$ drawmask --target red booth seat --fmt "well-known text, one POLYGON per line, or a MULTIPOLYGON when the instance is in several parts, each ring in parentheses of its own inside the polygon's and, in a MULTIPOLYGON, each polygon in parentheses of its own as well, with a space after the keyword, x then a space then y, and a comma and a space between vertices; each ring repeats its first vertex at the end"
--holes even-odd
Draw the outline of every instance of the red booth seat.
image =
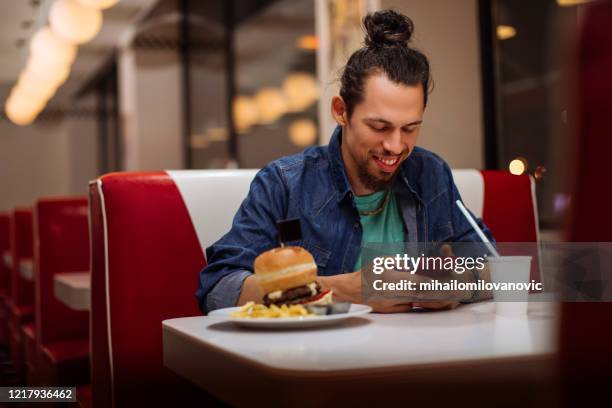
POLYGON ((54 294, 54 276, 58 273, 80 272, 89 270, 90 265, 89 246, 88 203, 86 198, 47 198, 39 199, 35 208, 34 224, 35 260, 35 333, 37 362, 32 362, 38 369, 38 378, 40 385, 72 386, 89 383, 89 312, 73 310, 56 298, 54 294))
POLYGON ((526 175, 518 176, 503 171, 481 171, 484 182, 484 209, 482 215, 483 220, 489 228, 498 242, 535 242, 539 240, 539 231, 534 179, 526 175))
POLYGON ((42 345, 40 357, 40 382, 45 385, 50 384, 55 385, 72 386, 89 383, 90 375, 90 344, 89 339, 75 339, 54 343, 47 346, 42 345))
MULTIPOLYGON (((163 366, 162 345, 161 322, 166 319, 200 314, 194 296, 198 280, 198 273, 205 264, 204 249, 229 230, 233 216, 246 195, 256 170, 176 171, 145 173, 117 173, 105 175, 90 183, 90 203, 92 258, 92 394, 94 407, 148 405, 192 406, 199 393, 163 366)), ((453 174, 466 205, 479 217, 483 217, 499 240, 531 241, 538 238, 533 183, 527 176, 514 176, 504 172, 482 172, 475 170, 454 170, 453 174), (508 206, 503 200, 512 198, 513 206, 508 206)))
POLYGON ((36 346, 35 327, 35 323, 32 322, 22 325, 22 339, 24 354, 24 360, 27 384, 32 385, 38 384, 37 371, 37 364, 38 362, 36 346))
POLYGON ((11 288, 9 306, 10 315, 9 317, 10 355, 15 364, 18 374, 25 378, 24 346, 23 342, 22 325, 31 322, 33 318, 33 304, 34 292, 33 283, 23 278, 19 272, 20 263, 24 260, 31 260, 33 252, 32 219, 32 210, 28 208, 16 208, 12 214, 10 226, 10 233, 12 266, 10 278, 11 288))
POLYGON ((8 324, 9 314, 8 310, 9 284, 10 280, 9 279, 11 263, 10 256, 10 215, 5 213, 0 213, 0 346, 8 346, 8 324))
POLYGON ((80 408, 92 408, 92 393, 90 385, 85 385, 77 387, 77 400, 80 408))
POLYGON ((187 210, 176 185, 165 172, 153 173, 122 173, 105 175, 90 183, 91 238, 92 246, 91 338, 92 346, 92 395, 94 407, 155 406, 211 406, 211 400, 197 388, 164 367, 162 359, 162 321, 172 317, 200 315, 194 296, 199 271, 204 264, 204 256, 187 210))
MULTIPOLYGON (((574 122, 570 163, 574 162, 572 182, 572 202, 569 220, 568 242, 599 242, 605 245, 612 241, 612 217, 609 212, 612 207, 612 190, 606 186, 612 140, 610 136, 610 108, 612 100, 612 32, 609 25, 612 20, 612 3, 608 1, 593 2, 580 11, 582 25, 574 75, 576 118, 574 122)), ((560 349, 561 387, 564 398, 562 406, 601 407, 611 405, 610 382, 612 372, 612 302, 566 302, 561 304, 560 335, 559 351, 560 349)), ((609 279, 611 270, 605 268, 609 261, 602 252, 601 263, 604 279, 609 279)))

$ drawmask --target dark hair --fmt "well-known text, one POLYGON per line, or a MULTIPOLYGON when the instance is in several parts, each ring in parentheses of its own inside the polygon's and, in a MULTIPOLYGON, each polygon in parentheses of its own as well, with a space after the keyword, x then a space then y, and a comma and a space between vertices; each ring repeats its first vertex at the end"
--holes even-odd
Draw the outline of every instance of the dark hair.
POLYGON ((412 85, 422 84, 424 97, 424 106, 426 106, 429 91, 430 77, 429 63, 426 56, 408 45, 414 29, 414 24, 410 18, 393 10, 382 10, 367 15, 363 21, 366 32, 364 46, 352 54, 342 72, 340 94, 346 105, 348 118, 352 115, 355 106, 363 100, 363 88, 366 78, 373 74, 384 73, 390 80, 399 84, 412 85))

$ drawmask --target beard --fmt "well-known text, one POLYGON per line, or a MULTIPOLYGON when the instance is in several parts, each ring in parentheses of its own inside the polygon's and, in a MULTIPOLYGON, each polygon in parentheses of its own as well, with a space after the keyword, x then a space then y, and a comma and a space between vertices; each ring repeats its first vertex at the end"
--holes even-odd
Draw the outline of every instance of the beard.
POLYGON ((379 191, 388 189, 392 186, 399 171, 401 167, 401 162, 400 164, 395 172, 385 177, 372 174, 368 168, 368 162, 367 160, 364 162, 357 162, 358 172, 358 177, 361 183, 368 189, 375 191, 379 191))

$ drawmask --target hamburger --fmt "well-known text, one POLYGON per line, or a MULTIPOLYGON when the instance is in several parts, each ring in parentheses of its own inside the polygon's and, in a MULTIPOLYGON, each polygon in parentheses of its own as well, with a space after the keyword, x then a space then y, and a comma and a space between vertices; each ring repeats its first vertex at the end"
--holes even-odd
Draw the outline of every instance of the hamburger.
POLYGON ((297 304, 312 305, 327 304, 331 303, 332 291, 322 291, 316 280, 317 274, 317 266, 311 254, 305 248, 292 246, 271 249, 261 254, 254 261, 254 271, 266 306, 275 305, 290 305, 297 304))

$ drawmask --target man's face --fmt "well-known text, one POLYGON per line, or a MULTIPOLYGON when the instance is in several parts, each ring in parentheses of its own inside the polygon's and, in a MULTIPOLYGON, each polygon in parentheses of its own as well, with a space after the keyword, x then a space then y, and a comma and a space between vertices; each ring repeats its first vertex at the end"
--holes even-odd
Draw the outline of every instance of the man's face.
MULTIPOLYGON (((365 81, 363 101, 355 106, 351 117, 343 128, 342 154, 346 169, 352 184, 356 176, 367 193, 382 190, 390 186, 402 163, 414 149, 421 125, 424 111, 424 98, 422 85, 408 86, 392 82, 383 74, 374 74, 365 81)), ((359 190, 356 186, 352 185, 354 190, 359 190)))

